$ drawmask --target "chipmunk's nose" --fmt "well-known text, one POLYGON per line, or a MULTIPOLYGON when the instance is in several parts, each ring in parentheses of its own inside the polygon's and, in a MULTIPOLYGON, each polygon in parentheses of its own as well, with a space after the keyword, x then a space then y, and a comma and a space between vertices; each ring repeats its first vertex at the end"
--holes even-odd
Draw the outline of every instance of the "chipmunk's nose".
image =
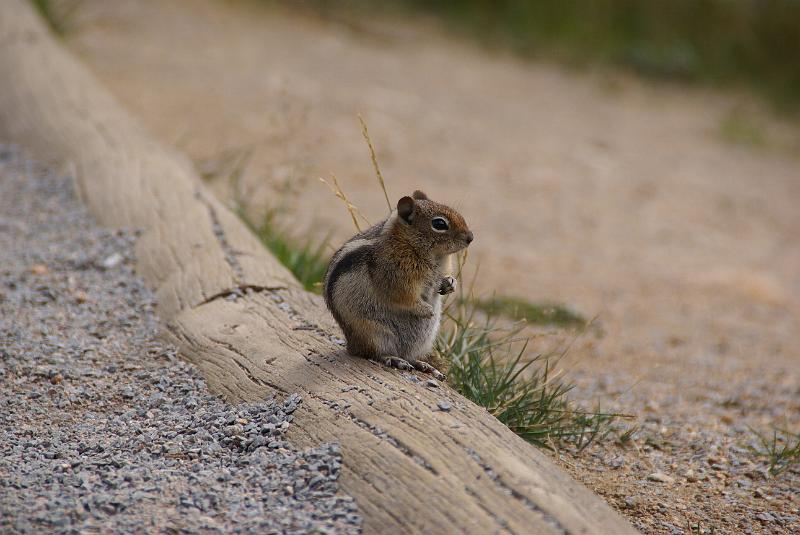
POLYGON ((468 245, 469 244, 474 240, 473 232, 468 230, 465 236, 465 239, 468 245))

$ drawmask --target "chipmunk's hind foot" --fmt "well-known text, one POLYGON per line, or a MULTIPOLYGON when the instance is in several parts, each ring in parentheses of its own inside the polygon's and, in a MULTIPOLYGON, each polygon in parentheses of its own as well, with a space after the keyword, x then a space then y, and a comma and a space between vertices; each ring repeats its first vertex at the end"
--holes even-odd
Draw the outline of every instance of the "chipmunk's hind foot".
POLYGON ((413 367, 417 370, 422 372, 431 374, 434 378, 440 381, 445 381, 446 376, 433 366, 426 362, 422 361, 417 361, 413 363, 413 367))
POLYGON ((375 357, 372 359, 386 366, 398 369, 410 371, 414 369, 411 363, 401 358, 393 356, 382 356, 378 357, 375 357))
POLYGON ((436 379, 443 382, 447 377, 429 363, 419 360, 410 362, 399 357, 391 356, 377 356, 370 359, 389 367, 407 371, 411 371, 415 369, 424 373, 430 374, 436 379))

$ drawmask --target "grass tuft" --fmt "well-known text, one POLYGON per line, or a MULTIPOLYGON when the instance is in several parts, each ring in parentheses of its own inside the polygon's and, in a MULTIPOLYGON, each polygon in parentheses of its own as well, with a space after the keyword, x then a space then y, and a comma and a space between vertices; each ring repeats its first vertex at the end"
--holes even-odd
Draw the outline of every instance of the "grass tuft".
POLYGON ((239 210, 239 214, 262 242, 283 265, 289 269, 306 290, 322 294, 322 283, 328 266, 329 258, 327 253, 328 239, 316 243, 311 239, 298 239, 290 235, 288 231, 278 223, 279 209, 269 209, 258 225, 254 225, 245 215, 243 210, 239 210))
POLYGON ((616 441, 620 446, 626 447, 630 445, 635 443, 636 434, 642 429, 637 425, 629 426, 621 432, 617 434, 616 441))
POLYGON ((480 299, 475 301, 475 306, 488 314, 505 316, 517 320, 523 320, 532 325, 550 325, 562 327, 574 327, 581 328, 587 325, 587 320, 579 314, 564 306, 554 303, 533 303, 522 298, 507 296, 494 296, 488 299, 480 299))
POLYGON ((778 476, 790 468, 797 465, 800 466, 800 433, 793 433, 786 429, 780 428, 773 428, 771 435, 767 434, 763 434, 751 429, 758 441, 759 446, 749 448, 757 455, 765 459, 769 465, 768 471, 773 476, 778 476))
POLYGON ((521 437, 538 446, 553 450, 564 444, 571 444, 579 453, 598 439, 605 438, 613 429, 613 422, 628 415, 604 412, 600 410, 587 411, 575 405, 568 396, 574 385, 563 380, 562 375, 552 371, 564 353, 542 354, 527 359, 527 351, 530 338, 522 335, 525 323, 517 322, 508 327, 501 327, 494 309, 487 311, 481 307, 481 302, 463 293, 463 286, 459 297, 445 309, 445 319, 435 346, 438 359, 448 364, 448 382, 465 397, 482 406, 521 437))
MULTIPOLYGON (((283 202, 267 209, 259 222, 253 221, 248 215, 246 196, 242 190, 242 180, 246 167, 252 156, 252 149, 236 149, 223 152, 216 157, 196 163, 197 172, 205 182, 221 178, 230 184, 236 213, 276 258, 280 262, 289 269, 306 290, 318 293, 322 293, 322 282, 330 259, 327 253, 328 239, 317 241, 311 238, 299 238, 292 234, 281 221, 285 221, 289 216, 283 202)), ((338 189, 338 183, 334 176, 334 182, 338 189)), ((355 213, 351 212, 356 224, 355 213)))

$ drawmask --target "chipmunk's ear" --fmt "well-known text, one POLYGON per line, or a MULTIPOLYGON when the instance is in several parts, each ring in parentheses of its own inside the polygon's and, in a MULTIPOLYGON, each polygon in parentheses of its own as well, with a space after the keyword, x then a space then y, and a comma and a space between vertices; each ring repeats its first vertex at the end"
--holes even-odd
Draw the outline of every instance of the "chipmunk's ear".
POLYGON ((415 203, 413 198, 406 196, 401 198, 398 202, 397 206, 398 214, 405 222, 410 222, 413 214, 414 210, 415 203))
POLYGON ((420 190, 415 190, 412 195, 413 199, 420 200, 428 200, 428 196, 423 192, 420 190))

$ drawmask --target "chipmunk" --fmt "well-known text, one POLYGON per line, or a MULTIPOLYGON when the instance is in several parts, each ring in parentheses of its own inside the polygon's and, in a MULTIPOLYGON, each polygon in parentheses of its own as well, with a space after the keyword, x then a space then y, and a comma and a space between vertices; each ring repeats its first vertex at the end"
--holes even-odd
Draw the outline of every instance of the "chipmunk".
POLYGON ((432 349, 440 325, 442 296, 455 291, 456 280, 448 274, 451 255, 467 247, 473 240, 473 235, 462 216, 453 209, 430 200, 422 191, 414 191, 411 197, 401 197, 389 218, 352 237, 333 256, 325 276, 324 295, 327 306, 344 333, 349 354, 375 360, 389 366, 407 370, 416 369, 430 374, 443 381, 445 376, 424 360, 432 349))

